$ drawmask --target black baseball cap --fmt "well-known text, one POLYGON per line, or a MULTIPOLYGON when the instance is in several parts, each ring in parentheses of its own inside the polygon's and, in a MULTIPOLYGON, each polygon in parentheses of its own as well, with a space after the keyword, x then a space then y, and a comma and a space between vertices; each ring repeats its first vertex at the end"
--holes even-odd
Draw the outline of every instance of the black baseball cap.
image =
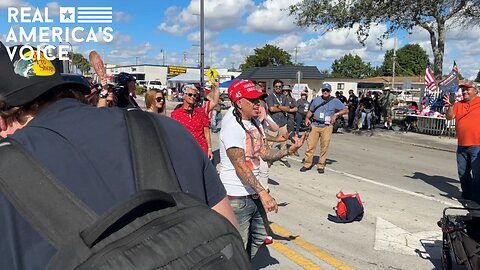
POLYGON ((69 87, 77 90, 86 95, 91 92, 88 86, 79 82, 63 80, 61 75, 52 62, 45 58, 42 51, 38 52, 36 48, 21 50, 22 45, 18 45, 9 47, 10 53, 15 52, 12 61, 4 44, 0 42, 0 93, 5 99, 7 106, 19 106, 30 102, 51 89, 61 86, 69 87), (21 59, 19 52, 22 51, 24 58, 32 58, 30 59, 21 59), (30 57, 33 52, 34 56, 30 57))

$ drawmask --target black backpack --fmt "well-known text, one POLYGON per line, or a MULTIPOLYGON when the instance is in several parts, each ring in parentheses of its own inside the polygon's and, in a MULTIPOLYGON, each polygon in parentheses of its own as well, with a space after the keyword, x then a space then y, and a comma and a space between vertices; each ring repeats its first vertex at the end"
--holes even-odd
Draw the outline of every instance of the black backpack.
POLYGON ((84 204, 16 142, 9 138, 0 142, 0 154, 3 161, 8 158, 9 162, 0 162, 0 188, 3 193, 28 222, 33 226, 57 249, 57 253, 49 262, 48 269, 228 269, 250 269, 250 263, 241 238, 236 228, 224 217, 181 190, 162 138, 166 134, 149 113, 138 110, 130 110, 125 113, 133 161, 134 174, 136 179, 137 193, 123 203, 112 208, 104 216, 99 217, 84 204))

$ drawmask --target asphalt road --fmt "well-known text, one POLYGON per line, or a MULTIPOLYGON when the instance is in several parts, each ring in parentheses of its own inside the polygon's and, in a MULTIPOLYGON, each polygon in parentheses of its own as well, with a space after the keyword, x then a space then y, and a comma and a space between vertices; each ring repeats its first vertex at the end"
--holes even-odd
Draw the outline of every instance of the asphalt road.
MULTIPOLYGON (((394 269, 441 269, 440 260, 442 237, 437 222, 441 217, 443 208, 450 206, 462 206, 456 199, 460 196, 459 183, 457 179, 455 155, 456 140, 449 138, 381 130, 372 132, 334 134, 330 146, 325 174, 319 175, 315 169, 303 173, 299 171, 306 145, 299 150, 300 156, 289 157, 292 168, 286 168, 277 163, 272 166, 270 172, 270 189, 280 206, 277 214, 268 214, 274 231, 274 244, 262 249, 253 260, 253 269, 363 269, 367 270, 394 269), (365 215, 362 221, 348 224, 337 224, 327 220, 327 214, 334 214, 333 206, 338 202, 334 194, 340 191, 347 193, 359 193, 365 207, 365 215)), ((218 133, 213 135, 214 150, 218 149, 218 133)), ((168 103, 169 108, 176 104, 168 103)))
MULTIPOLYGON (((277 214, 269 214, 269 218, 284 238, 276 236, 276 241, 297 253, 290 256, 282 247, 270 246, 255 258, 255 268, 280 269, 440 269, 441 232, 437 225, 443 209, 448 206, 461 206, 455 198, 460 197, 459 184, 457 180, 455 154, 451 152, 455 145, 455 139, 443 138, 442 149, 435 144, 434 149, 428 148, 429 139, 422 135, 412 134, 411 138, 405 139, 405 134, 397 132, 374 131, 373 133, 351 134, 334 134, 331 142, 325 174, 319 175, 315 169, 302 173, 298 171, 301 166, 305 145, 300 152, 300 157, 290 157, 292 168, 286 168, 277 163, 271 167, 271 189, 273 195, 282 206, 277 214), (362 221, 349 224, 337 224, 327 220, 327 215, 335 213, 332 208, 337 202, 335 194, 340 191, 347 193, 359 192, 365 207, 365 215, 362 221)), ((430 138, 434 145, 436 139, 430 138)))

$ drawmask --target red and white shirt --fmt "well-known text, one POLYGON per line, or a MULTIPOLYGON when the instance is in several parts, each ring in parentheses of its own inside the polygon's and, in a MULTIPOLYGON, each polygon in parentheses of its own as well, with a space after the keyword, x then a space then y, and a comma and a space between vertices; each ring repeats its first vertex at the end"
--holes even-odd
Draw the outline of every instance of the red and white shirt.
POLYGON ((208 154, 208 146, 205 135, 204 128, 210 126, 209 120, 203 109, 198 107, 195 107, 191 115, 187 110, 181 107, 171 112, 171 118, 175 119, 181 123, 187 128, 204 151, 208 154))

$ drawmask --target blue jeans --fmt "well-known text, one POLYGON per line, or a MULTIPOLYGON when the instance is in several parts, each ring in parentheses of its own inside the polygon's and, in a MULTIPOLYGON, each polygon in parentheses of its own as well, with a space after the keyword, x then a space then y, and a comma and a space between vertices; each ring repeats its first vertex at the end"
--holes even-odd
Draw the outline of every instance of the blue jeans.
POLYGON ((210 120, 210 127, 213 133, 214 132, 218 132, 219 129, 218 126, 220 123, 222 119, 222 115, 221 112, 215 111, 215 109, 212 113, 212 116, 210 120))
POLYGON ((259 199, 253 199, 249 197, 243 197, 241 198, 230 198, 229 201, 237 220, 239 224, 239 232, 243 240, 246 249, 251 258, 253 258, 257 252, 259 248, 263 245, 267 235, 259 207, 264 207, 259 199))
POLYGON ((461 184, 462 193, 462 197, 465 199, 472 200, 480 204, 480 146, 458 146, 457 151, 457 163, 459 179, 461 184))
POLYGON ((301 126, 305 118, 305 115, 303 115, 297 112, 295 115, 295 125, 296 123, 295 132, 298 136, 299 135, 301 126))

